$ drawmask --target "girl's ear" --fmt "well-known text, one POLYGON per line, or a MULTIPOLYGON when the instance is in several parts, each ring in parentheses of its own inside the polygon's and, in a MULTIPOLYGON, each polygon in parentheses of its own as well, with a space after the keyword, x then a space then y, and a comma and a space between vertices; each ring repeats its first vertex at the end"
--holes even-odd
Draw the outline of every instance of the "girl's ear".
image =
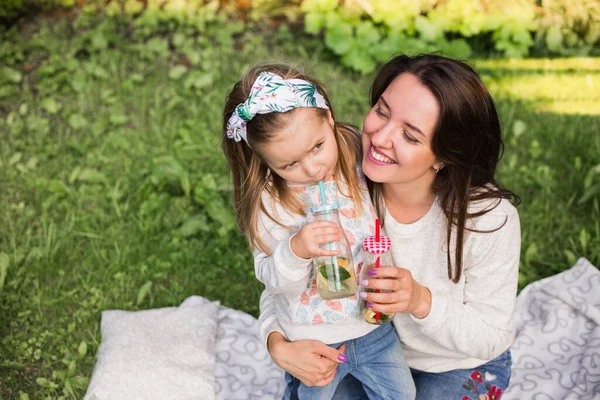
POLYGON ((335 122, 332 116, 331 112, 332 111, 328 109, 327 112, 328 116, 328 120, 332 128, 335 126, 335 122))

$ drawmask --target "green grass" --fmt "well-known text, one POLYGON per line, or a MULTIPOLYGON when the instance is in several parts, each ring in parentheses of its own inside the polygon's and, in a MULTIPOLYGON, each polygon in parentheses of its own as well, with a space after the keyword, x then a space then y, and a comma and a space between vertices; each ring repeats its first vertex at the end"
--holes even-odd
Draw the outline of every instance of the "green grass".
MULTIPOLYGON (((344 71, 317 41, 295 40, 284 30, 268 37, 247 34, 237 41, 235 28, 211 26, 198 38, 183 30, 151 39, 131 37, 123 25, 108 20, 97 26, 83 21, 46 24, 37 33, 3 34, 0 49, 0 145, 0 399, 81 398, 87 386, 101 339, 99 325, 102 310, 118 308, 132 310, 179 305, 189 295, 201 295, 257 316, 261 286, 254 277, 251 255, 243 238, 237 233, 231 208, 229 178, 219 147, 221 111, 226 94, 248 63, 266 58, 283 58, 302 63, 330 88, 338 119, 360 124, 368 108, 367 95, 371 77, 344 71), (193 65, 190 70, 176 66, 187 58, 193 65)), ((520 211, 523 237, 520 286, 568 268, 581 255, 600 266, 600 135, 599 59, 569 59, 565 60, 474 60, 495 97, 506 136, 506 152, 499 171, 499 181, 522 196, 520 211)))

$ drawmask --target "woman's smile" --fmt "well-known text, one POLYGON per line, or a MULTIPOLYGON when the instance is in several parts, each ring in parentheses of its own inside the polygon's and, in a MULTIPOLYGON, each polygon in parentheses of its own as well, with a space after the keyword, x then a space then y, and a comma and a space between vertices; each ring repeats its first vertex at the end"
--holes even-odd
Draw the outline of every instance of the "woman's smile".
POLYGON ((385 155, 379 151, 371 144, 370 147, 368 154, 368 160, 377 165, 394 165, 398 163, 385 155))

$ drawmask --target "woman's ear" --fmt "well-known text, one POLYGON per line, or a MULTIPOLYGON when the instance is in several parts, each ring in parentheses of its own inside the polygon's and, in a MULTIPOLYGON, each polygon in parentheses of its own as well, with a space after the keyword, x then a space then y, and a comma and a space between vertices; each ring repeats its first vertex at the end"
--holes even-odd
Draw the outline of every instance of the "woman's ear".
POLYGON ((435 164, 434 163, 433 168, 435 171, 437 173, 446 166, 445 165, 445 164, 441 162, 439 162, 435 164))

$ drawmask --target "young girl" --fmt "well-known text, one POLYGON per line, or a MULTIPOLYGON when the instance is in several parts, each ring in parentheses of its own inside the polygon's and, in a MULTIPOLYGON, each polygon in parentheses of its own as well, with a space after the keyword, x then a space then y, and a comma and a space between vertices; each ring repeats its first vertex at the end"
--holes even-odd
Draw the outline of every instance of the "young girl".
POLYGON ((274 297, 274 309, 278 320, 290 340, 307 339, 319 340, 333 347, 345 344, 348 356, 340 355, 340 366, 333 381, 325 387, 309 387, 293 376, 286 374, 287 389, 284 398, 317 399, 331 399, 340 380, 349 373, 361 381, 370 398, 385 399, 412 399, 415 395, 415 389, 398 339, 391 324, 379 326, 367 324, 361 317, 358 296, 325 301, 318 294, 312 266, 312 256, 336 256, 336 251, 321 249, 320 244, 342 240, 342 232, 336 223, 328 221, 307 221, 307 209, 321 203, 317 183, 324 180, 327 202, 340 204, 342 227, 351 245, 356 277, 360 276, 360 249, 363 239, 374 234, 374 214, 364 179, 356 168, 357 159, 360 155, 360 137, 355 127, 336 122, 327 96, 319 83, 287 65, 262 65, 250 69, 228 96, 225 107, 222 147, 233 175, 235 207, 238 225, 254 250, 256 276, 274 297))

